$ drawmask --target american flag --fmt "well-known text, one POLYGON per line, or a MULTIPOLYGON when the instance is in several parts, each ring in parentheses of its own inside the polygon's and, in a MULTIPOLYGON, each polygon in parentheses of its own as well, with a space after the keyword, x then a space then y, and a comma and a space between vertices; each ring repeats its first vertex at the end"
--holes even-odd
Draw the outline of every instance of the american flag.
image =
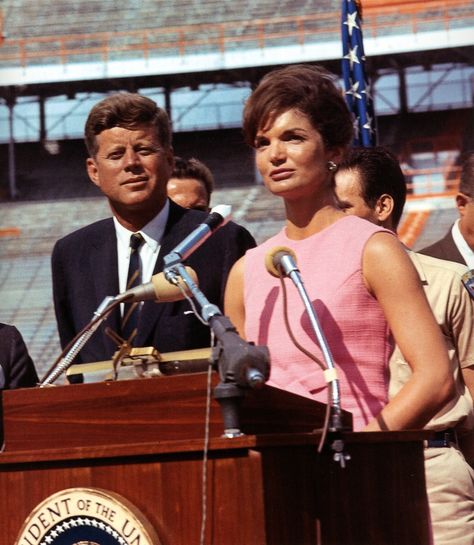
POLYGON ((342 63, 342 73, 344 82, 345 98, 350 110, 354 116, 354 146, 372 147, 376 142, 375 131, 375 120, 370 86, 365 73, 365 59, 361 23, 362 19, 360 1, 350 0, 342 0, 341 30, 343 51, 342 63))

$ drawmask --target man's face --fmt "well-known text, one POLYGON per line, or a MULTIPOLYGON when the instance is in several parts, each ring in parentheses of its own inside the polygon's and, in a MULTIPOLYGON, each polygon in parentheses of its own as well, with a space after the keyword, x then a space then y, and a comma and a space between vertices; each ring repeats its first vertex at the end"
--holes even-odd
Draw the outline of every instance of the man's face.
POLYGON ((203 183, 199 180, 192 178, 170 178, 167 185, 167 192, 169 197, 176 203, 185 208, 195 209, 207 211, 209 207, 208 196, 207 191, 203 183))
POLYGON ((117 127, 105 130, 97 136, 98 151, 95 157, 87 159, 87 171, 90 178, 108 198, 113 209, 117 210, 128 209, 136 211, 154 209, 160 210, 166 199, 166 185, 172 171, 173 163, 173 154, 171 148, 166 149, 161 146, 154 128, 149 126, 144 126, 133 130, 117 127))
POLYGON ((360 180, 358 171, 353 169, 345 169, 336 172, 335 178, 336 188, 336 194, 340 202, 339 204, 341 208, 345 213, 363 218, 375 223, 377 222, 376 212, 367 205, 362 196, 360 180))
POLYGON ((460 216, 460 222, 459 226, 461 233, 469 246, 474 250, 474 202, 473 198, 463 193, 459 192, 456 196, 456 203, 460 216))

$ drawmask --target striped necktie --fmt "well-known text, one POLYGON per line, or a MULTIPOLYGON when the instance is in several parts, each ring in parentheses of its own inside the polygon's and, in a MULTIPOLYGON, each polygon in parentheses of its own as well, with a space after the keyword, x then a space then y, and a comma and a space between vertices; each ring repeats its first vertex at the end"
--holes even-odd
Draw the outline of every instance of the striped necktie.
MULTIPOLYGON (((130 244, 129 248, 130 254, 129 266, 126 289, 130 289, 139 285, 142 283, 141 276, 141 266, 139 253, 139 249, 144 241, 143 236, 139 233, 133 233, 130 238, 130 244)), ((140 302, 124 303, 124 311, 122 321, 122 337, 128 341, 137 329, 140 310, 140 302)), ((130 343, 133 345, 133 338, 130 343)))

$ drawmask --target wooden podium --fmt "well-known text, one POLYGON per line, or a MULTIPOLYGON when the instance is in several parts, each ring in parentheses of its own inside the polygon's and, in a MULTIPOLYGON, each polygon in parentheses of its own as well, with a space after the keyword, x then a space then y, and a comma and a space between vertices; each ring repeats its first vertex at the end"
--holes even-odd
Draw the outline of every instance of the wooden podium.
MULTIPOLYGON (((220 408, 214 399, 210 405, 207 483, 205 490, 206 521, 203 542, 207 545, 424 545, 429 543, 428 512, 424 480, 422 443, 420 433, 342 433, 344 450, 350 457, 345 468, 333 460, 332 448, 316 453, 326 406, 265 385, 261 391, 251 392, 243 401, 241 411, 242 437, 222 438, 223 425, 220 408)), ((149 522, 158 536, 156 545, 199 545, 203 508, 203 459, 205 428, 207 374, 197 373, 157 378, 3 391, 4 450, 0 455, 0 545, 14 545, 27 516, 46 498, 62 490, 76 487, 97 488, 118 494, 129 501, 149 522)), ((32 539, 18 545, 35 545, 32 539)), ((142 545, 130 539, 126 545, 142 545)))

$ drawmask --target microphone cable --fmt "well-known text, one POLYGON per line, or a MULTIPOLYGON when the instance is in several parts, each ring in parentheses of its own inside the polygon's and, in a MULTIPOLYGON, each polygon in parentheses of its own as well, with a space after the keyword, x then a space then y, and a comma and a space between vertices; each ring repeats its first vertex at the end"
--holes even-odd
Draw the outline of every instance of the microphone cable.
MULTIPOLYGON (((210 359, 207 372, 206 395, 205 423, 204 432, 204 439, 202 465, 201 497, 202 509, 201 520, 200 539, 199 541, 200 545, 204 545, 205 541, 205 534, 207 523, 207 494, 208 472, 208 458, 210 434, 210 414, 212 398, 212 379, 213 363, 210 359)), ((211 328, 211 347, 214 346, 215 340, 214 333, 211 328)))
MULTIPOLYGON (((212 399, 212 380, 213 362, 210 358, 207 371, 206 390, 206 401, 204 431, 204 438, 202 462, 201 497, 201 503, 202 507, 199 545, 205 545, 205 536, 207 524, 207 514, 208 500, 207 495, 208 473, 208 461, 210 434, 210 415, 212 399)), ((179 288, 183 295, 190 305, 191 311, 198 320, 205 326, 210 325, 206 321, 200 314, 197 309, 195 301, 187 291, 188 286, 182 276, 178 274, 169 277, 168 280, 179 288)), ((215 335, 213 329, 210 327, 210 346, 213 347, 215 343, 215 335)))
MULTIPOLYGON (((278 267, 279 274, 279 278, 282 290, 283 308, 283 315, 286 329, 295 347, 320 366, 323 371, 325 371, 326 367, 320 359, 305 348, 298 342, 292 330, 289 319, 288 312, 288 303, 286 286, 284 280, 284 276, 281 270, 278 267)), ((331 394, 329 388, 327 389, 328 395, 328 402, 326 405, 325 416, 322 430, 322 434, 316 452, 321 453, 327 434, 331 410, 331 394)))
MULTIPOLYGON (((191 309, 191 311, 186 311, 186 313, 190 313, 194 314, 197 319, 205 326, 209 325, 202 317, 198 311, 196 305, 195 301, 193 299, 186 291, 185 287, 182 286, 182 283, 176 284, 178 288, 179 288, 183 295, 185 300, 187 300, 190 305, 191 309)), ((211 334, 213 334, 212 329, 211 330, 211 334)))

